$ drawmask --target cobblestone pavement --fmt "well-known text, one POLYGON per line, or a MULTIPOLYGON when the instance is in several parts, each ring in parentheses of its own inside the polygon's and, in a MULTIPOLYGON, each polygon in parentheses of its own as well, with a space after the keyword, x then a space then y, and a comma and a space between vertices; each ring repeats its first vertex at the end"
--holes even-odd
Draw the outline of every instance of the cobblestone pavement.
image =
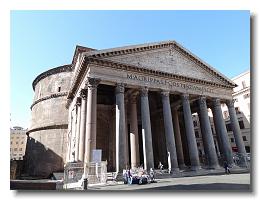
POLYGON ((87 190, 96 191, 96 190, 103 191, 120 191, 124 190, 131 191, 187 191, 185 190, 194 191, 217 191, 215 190, 224 191, 234 191, 249 192, 251 191, 250 182, 250 173, 244 173, 242 174, 218 175, 210 175, 191 177, 166 178, 157 180, 157 183, 153 183, 144 185, 128 185, 121 182, 115 184, 103 186, 101 185, 89 186, 87 190))

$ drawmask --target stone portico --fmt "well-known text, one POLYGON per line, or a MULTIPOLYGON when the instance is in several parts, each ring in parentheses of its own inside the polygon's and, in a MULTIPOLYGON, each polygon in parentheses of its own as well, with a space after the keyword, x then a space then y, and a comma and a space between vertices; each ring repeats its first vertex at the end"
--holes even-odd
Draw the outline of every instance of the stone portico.
POLYGON ((238 148, 241 153, 246 153, 232 102, 232 89, 237 86, 229 79, 204 62, 175 41, 168 41, 164 42, 153 43, 101 50, 94 50, 85 52, 75 53, 73 60, 74 72, 71 85, 68 93, 66 106, 69 112, 67 162, 74 161, 89 163, 92 159, 92 150, 102 149, 102 160, 107 162, 108 171, 114 171, 120 173, 128 167, 134 168, 141 165, 148 171, 152 168, 156 168, 160 161, 173 172, 178 171, 186 166, 193 170, 197 170, 201 167, 192 117, 192 113, 198 113, 200 121, 204 148, 207 159, 207 168, 214 169, 219 168, 219 161, 214 142, 208 114, 208 109, 212 111, 217 135, 219 139, 218 147, 223 153, 224 160, 233 166, 232 150, 228 139, 227 132, 221 109, 221 103, 226 103, 228 106, 238 148))

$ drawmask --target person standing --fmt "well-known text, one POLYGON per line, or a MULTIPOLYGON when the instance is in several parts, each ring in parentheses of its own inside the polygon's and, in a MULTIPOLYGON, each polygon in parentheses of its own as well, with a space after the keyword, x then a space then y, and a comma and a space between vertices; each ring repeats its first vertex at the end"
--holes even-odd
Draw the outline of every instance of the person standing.
POLYGON ((230 174, 230 170, 227 162, 225 160, 224 164, 225 174, 230 174))

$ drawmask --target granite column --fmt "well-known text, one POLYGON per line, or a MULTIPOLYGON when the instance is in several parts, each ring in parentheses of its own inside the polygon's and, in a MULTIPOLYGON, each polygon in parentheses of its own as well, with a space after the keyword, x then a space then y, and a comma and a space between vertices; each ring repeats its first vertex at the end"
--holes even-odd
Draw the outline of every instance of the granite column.
POLYGON ((195 136, 194 128, 191 110, 190 108, 189 95, 187 94, 183 94, 182 97, 183 110, 185 126, 186 133, 190 160, 191 164, 191 170, 197 170, 201 168, 200 165, 198 152, 196 139, 195 136))

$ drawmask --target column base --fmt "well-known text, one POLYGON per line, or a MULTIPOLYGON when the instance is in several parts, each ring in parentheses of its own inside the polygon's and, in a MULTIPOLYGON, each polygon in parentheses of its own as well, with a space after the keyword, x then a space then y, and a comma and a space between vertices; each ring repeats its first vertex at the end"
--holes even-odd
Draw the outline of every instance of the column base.
POLYGON ((180 164, 179 167, 179 169, 183 170, 187 168, 188 167, 184 164, 180 164))
POLYGON ((176 173, 180 172, 179 168, 173 168, 172 170, 171 168, 170 174, 175 173, 176 173))
POLYGON ((118 182, 121 181, 123 181, 123 173, 121 172, 117 172, 115 180, 118 182))
POLYGON ((213 170, 222 168, 218 165, 213 165, 211 166, 206 166, 208 167, 206 168, 211 170, 212 169, 213 170))
POLYGON ((202 169, 201 166, 191 166, 190 170, 191 168, 191 171, 197 171, 202 169))

